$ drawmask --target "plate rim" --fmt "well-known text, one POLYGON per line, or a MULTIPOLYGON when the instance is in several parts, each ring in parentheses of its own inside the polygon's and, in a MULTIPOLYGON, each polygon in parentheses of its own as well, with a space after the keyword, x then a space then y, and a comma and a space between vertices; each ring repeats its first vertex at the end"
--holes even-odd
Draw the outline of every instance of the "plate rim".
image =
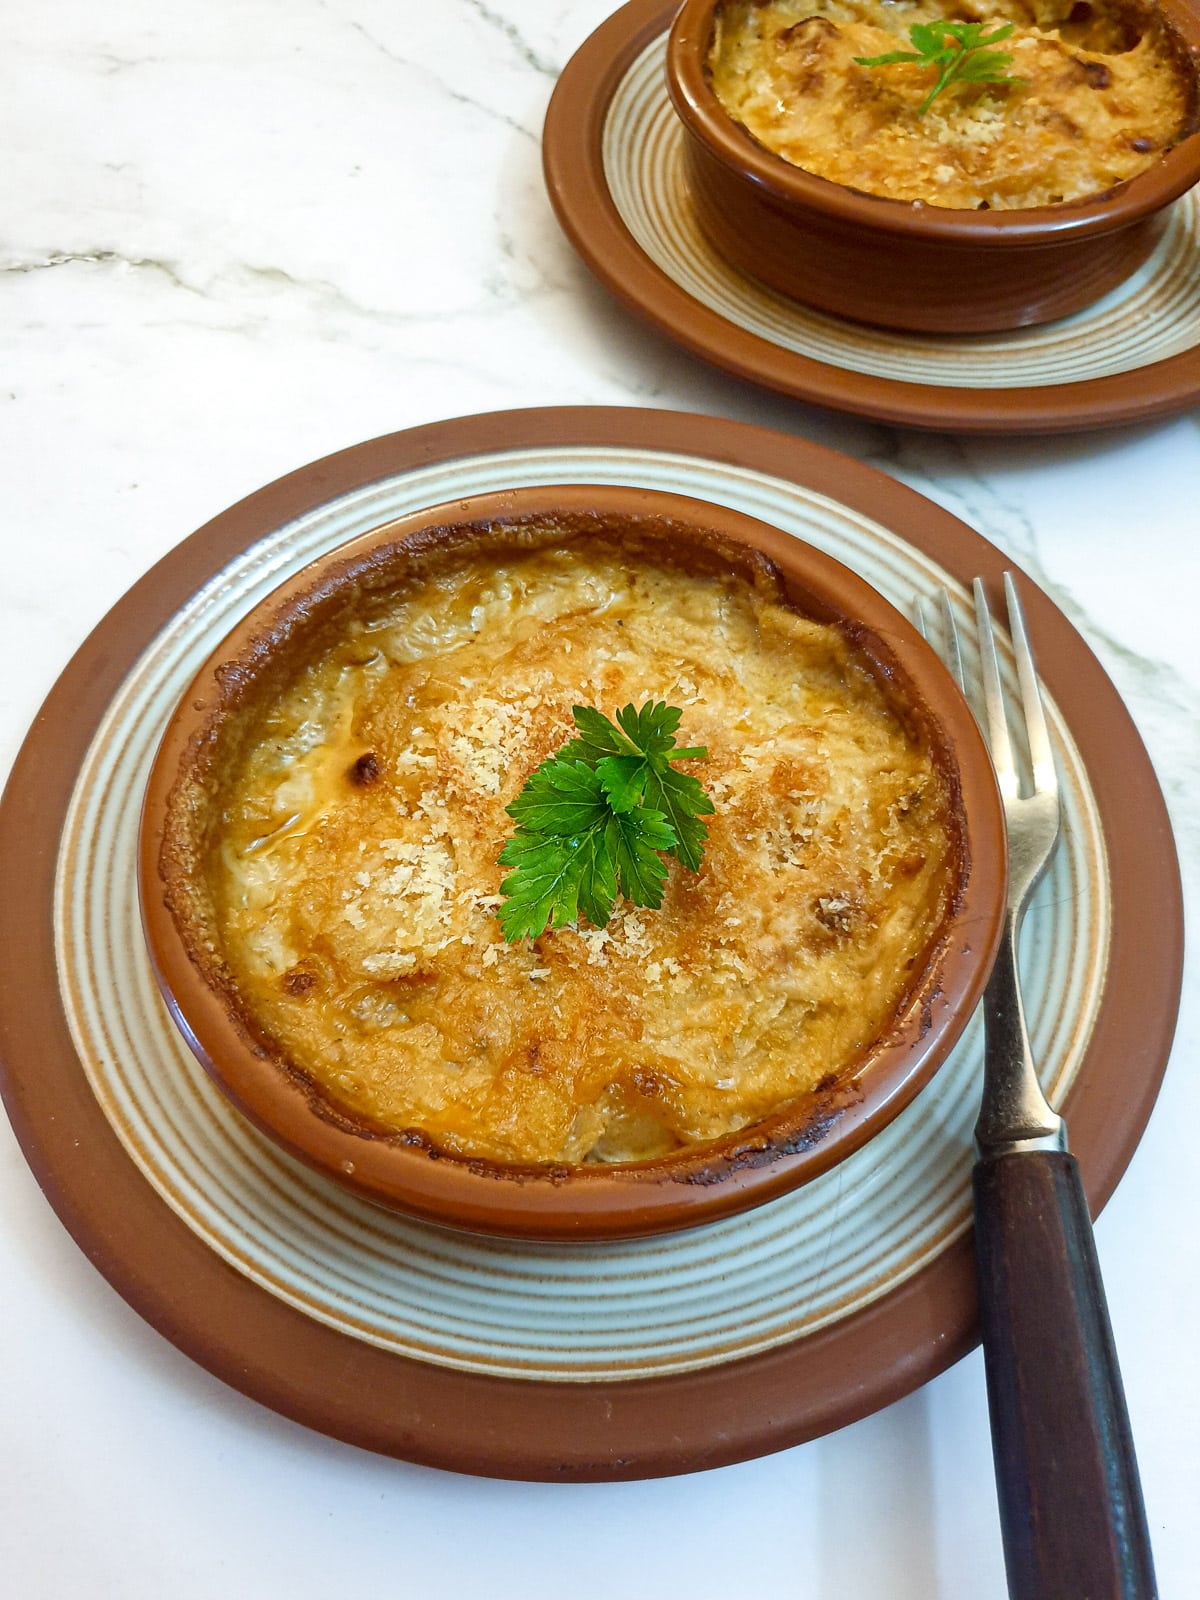
POLYGON ((1142 422, 1183 410, 1200 400, 1200 345, 1130 371, 1062 384, 1007 389, 921 384, 854 371, 788 350, 736 324, 694 298, 641 250, 618 210, 604 175, 602 145, 605 120, 615 91, 640 53, 669 26, 678 5, 660 0, 629 0, 580 45, 561 73, 550 100, 543 127, 543 175, 551 204, 567 239, 592 273, 625 307, 692 354, 743 379, 798 400, 820 404, 877 421, 959 433, 1004 434, 1080 431, 1142 422))
MULTIPOLYGON (((58 985, 53 923, 57 846, 74 781, 95 729, 130 667, 162 624, 233 556, 284 523, 365 484, 437 463, 522 448, 638 448, 739 465, 826 495, 887 526, 957 576, 997 578, 1014 563, 953 515, 872 468, 820 446, 753 425, 685 413, 634 408, 547 407, 454 419, 383 436, 301 467, 224 511, 163 557, 100 622, 62 671, 18 754, 0 805, 0 938, 24 953, 20 972, 0 972, 0 1088, 26 1159, 59 1217, 100 1272, 141 1316, 202 1367, 271 1409, 333 1437, 410 1461, 494 1477, 586 1481, 640 1478, 715 1467, 814 1438, 896 1400, 953 1363, 976 1342, 971 1238, 965 1236, 878 1302, 828 1328, 758 1355, 697 1371, 644 1379, 554 1382, 468 1373, 381 1350, 309 1319, 223 1263, 157 1195, 129 1159, 91 1092, 70 1040, 58 985)), ((1026 611, 1045 677, 1089 767, 1109 855, 1114 923, 1107 986, 1087 1053, 1065 1107, 1093 1212, 1107 1200, 1140 1138, 1165 1071, 1182 982, 1182 888, 1165 805, 1140 738, 1104 670, 1066 616, 1026 577, 1026 611), (1139 1007, 1121 1006, 1119 993, 1137 984, 1139 1007), (1112 832, 1119 816, 1138 816, 1138 828, 1112 832), (1108 764, 1097 770, 1086 757, 1099 749, 1108 764)))

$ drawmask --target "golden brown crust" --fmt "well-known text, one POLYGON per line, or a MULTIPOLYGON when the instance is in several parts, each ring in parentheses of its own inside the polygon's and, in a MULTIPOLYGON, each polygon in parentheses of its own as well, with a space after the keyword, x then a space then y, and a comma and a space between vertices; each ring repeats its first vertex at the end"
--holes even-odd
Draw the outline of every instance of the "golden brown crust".
POLYGON ((416 1128, 447 1150, 513 1163, 648 1158, 726 1135, 841 1074, 886 1028, 937 945, 963 866, 954 795, 938 763, 932 724, 859 644, 790 610, 775 569, 750 551, 657 528, 615 539, 586 524, 493 529, 376 555, 291 604, 221 675, 222 697, 177 783, 161 863, 172 905, 195 958, 230 997, 245 1028, 320 1085, 332 1108, 381 1132, 416 1128), (711 751, 697 770, 718 804, 702 874, 673 869, 662 913, 620 907, 608 930, 564 929, 510 949, 492 915, 501 875, 495 859, 511 825, 503 810, 531 769, 569 736, 572 701, 614 706, 653 697, 684 705, 684 734, 711 751))
POLYGON ((864 193, 952 208, 1027 208, 1096 197, 1146 169, 1197 125, 1197 71, 1186 44, 1154 6, 1135 1, 1076 5, 1063 0, 999 0, 983 6, 974 0, 724 0, 708 60, 714 92, 723 105, 759 142, 797 166, 864 193), (909 26, 934 19, 1014 24, 1014 33, 997 47, 1013 57, 1005 71, 1022 83, 954 84, 919 114, 935 76, 914 63, 868 68, 855 60, 910 48, 909 26))

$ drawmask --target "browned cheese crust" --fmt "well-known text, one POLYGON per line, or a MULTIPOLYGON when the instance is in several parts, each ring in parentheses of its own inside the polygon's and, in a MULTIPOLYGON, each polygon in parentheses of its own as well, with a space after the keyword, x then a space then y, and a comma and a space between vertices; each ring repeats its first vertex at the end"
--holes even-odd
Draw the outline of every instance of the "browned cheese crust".
POLYGON ((220 957, 243 1010, 279 1051, 340 1105, 394 1131, 419 1129, 446 1151, 508 1163, 619 1161, 659 1156, 748 1126, 851 1066, 888 1026, 935 946, 957 888, 956 805, 920 717, 898 711, 884 675, 836 629, 799 616, 767 582, 657 567, 600 538, 560 547, 452 552, 366 607, 261 706, 207 778, 210 817, 201 862, 220 957), (605 930, 581 923, 508 947, 495 915, 503 872, 496 860, 514 825, 504 811, 533 769, 571 736, 573 703, 613 710, 653 698, 682 707, 684 742, 708 746, 708 759, 689 762, 717 807, 699 875, 674 864, 661 911, 620 903, 605 930))
POLYGON ((1056 0, 941 0, 727 0, 719 12, 709 62, 713 90, 727 111, 763 145, 804 170, 869 194, 951 208, 1029 208, 1096 196, 1147 169, 1196 123, 1196 70, 1185 44, 1151 4, 1056 0), (854 60, 910 48, 909 27, 935 19, 1015 24, 1013 35, 995 47, 1013 56, 1005 70, 1022 84, 951 84, 921 116, 918 112, 937 75, 912 63, 865 67, 854 60))

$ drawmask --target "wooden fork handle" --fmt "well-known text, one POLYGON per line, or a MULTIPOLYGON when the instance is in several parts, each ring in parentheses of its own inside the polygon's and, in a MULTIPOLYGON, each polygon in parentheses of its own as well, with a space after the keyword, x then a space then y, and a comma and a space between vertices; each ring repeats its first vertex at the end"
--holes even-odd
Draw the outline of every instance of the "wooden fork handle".
POLYGON ((975 1168, 974 1189, 981 1321, 1005 1559, 1011 1600, 1151 1600, 1157 1594, 1148 1531, 1128 1416, 1078 1163, 1068 1153, 1035 1151, 983 1156, 975 1168))

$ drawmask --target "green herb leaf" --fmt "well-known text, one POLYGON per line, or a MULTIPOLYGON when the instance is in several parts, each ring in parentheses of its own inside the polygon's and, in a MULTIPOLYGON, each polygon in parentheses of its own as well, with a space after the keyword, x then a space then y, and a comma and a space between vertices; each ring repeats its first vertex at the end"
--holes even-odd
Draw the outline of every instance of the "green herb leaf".
POLYGON ((693 775, 681 773, 668 765, 660 769, 653 767, 647 775, 645 803, 652 808, 662 812, 675 834, 676 842, 672 852, 683 865, 693 871, 699 871, 708 828, 701 818, 714 813, 714 807, 699 781, 693 775))
POLYGON ((608 756, 599 760, 595 769, 612 810, 617 813, 629 812, 642 801, 649 772, 649 764, 642 755, 608 756))
POLYGON ((506 899, 497 913, 507 942, 539 935, 548 926, 562 926, 582 915, 599 928, 608 923, 618 892, 637 905, 659 908, 668 873, 660 852, 670 853, 691 870, 699 870, 708 826, 700 819, 715 809, 696 777, 677 771, 671 762, 706 757, 705 747, 676 747, 675 735, 683 712, 662 702, 649 702, 637 711, 631 703, 617 712, 615 724, 597 710, 576 705, 573 715, 579 734, 531 774, 519 796, 507 807, 518 828, 497 859, 512 870, 500 884, 506 899))
POLYGON ((1012 35, 1014 24, 1006 23, 985 34, 986 23, 976 22, 964 23, 936 20, 931 22, 912 24, 908 35, 916 51, 895 51, 869 58, 854 58, 857 64, 874 67, 911 61, 938 74, 933 87, 918 109, 918 116, 923 116, 937 97, 955 81, 1023 84, 1028 80, 1009 75, 1002 70, 1012 64, 1012 53, 986 48, 1012 35))
POLYGON ((617 884, 622 893, 635 904, 656 909, 661 905, 668 870, 657 851, 672 851, 676 837, 661 813, 640 807, 631 812, 611 815, 605 829, 604 844, 616 865, 617 884))

